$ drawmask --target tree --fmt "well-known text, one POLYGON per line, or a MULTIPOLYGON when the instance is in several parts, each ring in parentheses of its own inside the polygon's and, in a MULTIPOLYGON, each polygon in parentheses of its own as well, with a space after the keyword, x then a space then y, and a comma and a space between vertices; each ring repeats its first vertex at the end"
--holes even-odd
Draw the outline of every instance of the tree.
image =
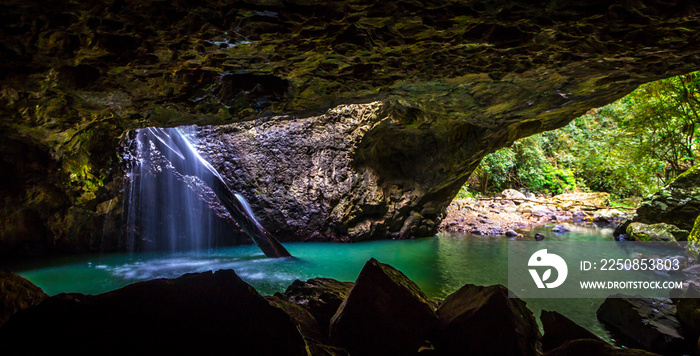
POLYGON ((523 187, 541 193, 559 193, 576 189, 608 192, 620 198, 646 195, 656 190, 695 163, 699 154, 700 124, 700 71, 641 85, 636 91, 616 102, 591 111, 559 130, 542 133, 521 140, 506 148, 487 156, 475 172, 480 179, 481 191, 523 187))

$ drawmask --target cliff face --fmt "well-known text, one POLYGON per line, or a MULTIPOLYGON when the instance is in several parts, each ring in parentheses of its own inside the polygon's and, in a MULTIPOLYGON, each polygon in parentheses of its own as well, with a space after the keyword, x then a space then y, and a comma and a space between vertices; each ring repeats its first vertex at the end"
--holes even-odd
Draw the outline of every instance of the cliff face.
POLYGON ((434 234, 444 209, 461 185, 460 175, 471 169, 465 161, 473 155, 472 145, 455 145, 448 142, 449 138, 420 111, 408 114, 413 108, 376 102, 369 104, 343 105, 330 110, 325 114, 308 118, 274 117, 226 125, 205 127, 198 131, 198 149, 228 181, 230 187, 248 198, 256 209, 263 225, 280 238, 290 240, 359 240, 371 238, 401 238, 434 234))
MULTIPOLYGON (((338 200, 309 205, 326 207, 325 213, 309 209, 297 216, 339 216, 325 222, 306 220, 280 226, 281 231, 292 225, 330 228, 330 235, 356 231, 358 237, 397 236, 419 236, 432 233, 442 209, 482 156, 519 138, 564 125, 574 117, 623 96, 641 83, 698 69, 700 62, 698 9, 694 1, 565 1, 540 5, 508 1, 362 1, 246 0, 227 3, 211 1, 66 1, 45 2, 9 0, 0 5, 0 109, 2 216, 0 248, 3 252, 48 250, 73 251, 120 248, 121 171, 118 150, 124 133, 137 127, 244 123, 240 128, 261 125, 291 133, 298 122, 329 132, 333 117, 344 111, 378 111, 361 137, 351 137, 340 154, 355 188, 336 188, 338 200), (382 103, 339 108, 319 117, 328 109, 343 104, 367 104, 377 101, 382 103), (365 190, 358 190, 360 179, 373 183, 365 190), (343 194, 365 194, 366 198, 339 197, 343 194)), ((303 151, 285 153, 310 159, 324 155, 300 144, 288 146, 303 151)), ((258 210, 274 210, 270 202, 286 199, 280 194, 258 198, 258 210)), ((295 185, 262 187, 276 193, 295 185)), ((305 209, 301 201, 278 210, 305 209)), ((313 181, 336 182, 323 172, 313 181)), ((328 142, 340 143, 334 133, 328 142)), ((347 128, 348 135, 360 131, 347 128)))

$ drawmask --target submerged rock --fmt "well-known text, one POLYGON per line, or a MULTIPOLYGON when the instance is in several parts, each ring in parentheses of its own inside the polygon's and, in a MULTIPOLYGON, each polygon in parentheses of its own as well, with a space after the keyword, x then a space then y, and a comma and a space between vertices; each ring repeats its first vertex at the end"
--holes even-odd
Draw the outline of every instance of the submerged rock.
POLYGON ((570 231, 568 228, 562 225, 558 224, 553 227, 551 231, 558 234, 562 234, 570 231))
POLYGON ((509 290, 500 284, 486 287, 467 284, 446 298, 437 310, 439 321, 439 328, 432 340, 437 351, 444 354, 457 355, 538 355, 538 348, 539 328, 531 311, 526 307, 526 303, 518 298, 509 298, 509 290))
POLYGON ((676 308, 668 298, 646 298, 639 296, 628 296, 617 294, 606 299, 596 312, 598 318, 624 345, 639 347, 654 352, 665 354, 682 354, 686 348, 685 341, 681 332, 681 327, 676 315, 676 308))
POLYGON ((14 273, 5 271, 0 271, 0 327, 13 315, 20 311, 38 304, 43 300, 49 297, 42 289, 14 273))
POLYGON ((160 279, 136 283, 114 291, 98 295, 62 294, 46 299, 40 304, 17 314, 0 329, 0 342, 5 350, 19 350, 29 354, 50 353, 83 354, 104 352, 121 354, 134 353, 219 353, 223 351, 246 355, 308 355, 307 346, 292 319, 282 310, 272 306, 249 285, 242 280, 231 270, 190 274, 174 279, 160 279))
POLYGON ((416 284, 399 271, 372 258, 366 263, 349 294, 332 319, 330 330, 330 343, 347 349, 350 354, 367 355, 407 355, 416 353, 436 325, 437 319, 431 303, 416 284))

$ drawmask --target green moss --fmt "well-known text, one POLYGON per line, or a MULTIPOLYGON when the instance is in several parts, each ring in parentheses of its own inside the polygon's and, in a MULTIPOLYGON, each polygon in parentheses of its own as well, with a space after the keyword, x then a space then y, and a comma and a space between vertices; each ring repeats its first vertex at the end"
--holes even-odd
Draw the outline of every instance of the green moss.
POLYGON ((700 215, 695 220, 693 228, 688 238, 688 242, 686 250, 686 254, 690 257, 697 258, 700 253, 700 215))

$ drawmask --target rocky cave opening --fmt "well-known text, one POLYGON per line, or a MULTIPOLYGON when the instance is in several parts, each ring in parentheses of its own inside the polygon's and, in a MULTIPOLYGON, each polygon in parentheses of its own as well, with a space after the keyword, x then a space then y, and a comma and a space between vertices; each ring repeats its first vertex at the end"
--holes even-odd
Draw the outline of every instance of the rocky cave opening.
MULTIPOLYGON (((239 244, 247 239, 226 219, 213 218, 206 192, 176 196, 172 191, 191 192, 199 181, 174 174, 169 187, 146 197, 141 222, 156 221, 156 235, 179 236, 186 230, 206 237, 194 243, 156 242, 141 228, 127 222, 135 211, 124 208, 135 195, 124 190, 125 180, 150 185, 150 173, 130 174, 129 149, 141 129, 196 125, 189 134, 196 149, 221 175, 226 185, 246 198, 263 228, 286 244, 306 242, 305 249, 340 259, 341 254, 316 250, 315 242, 374 242, 345 245, 342 256, 391 253, 419 256, 376 240, 402 239, 432 253, 410 261, 440 267, 441 279, 451 281, 452 271, 467 270, 449 251, 479 251, 484 257, 499 249, 482 250, 447 239, 440 243, 411 238, 434 236, 450 202, 485 155, 535 133, 559 128, 588 110, 617 100, 644 83, 700 69, 700 25, 697 5, 690 0, 641 2, 561 1, 542 5, 507 1, 398 2, 344 1, 181 1, 119 0, 78 2, 9 0, 0 5, 0 194, 0 254, 4 265, 56 257, 137 250, 152 244, 159 249, 181 250, 239 244), (190 199, 195 205, 187 211, 167 211, 161 205, 182 206, 190 199), (378 248, 363 252, 363 245, 378 248)), ((207 272, 175 279, 138 283, 117 291, 91 296, 74 293, 49 298, 0 329, 0 339, 19 345, 37 324, 42 337, 60 329, 48 345, 68 345, 73 337, 63 330, 83 330, 88 350, 103 342, 106 334, 126 336, 130 318, 146 317, 148 325, 172 324, 152 339, 136 341, 196 340, 214 348, 233 333, 241 346, 289 354, 343 354, 341 347, 361 353, 372 353, 344 331, 356 329, 364 300, 383 300, 372 292, 401 295, 395 312, 416 311, 415 318, 395 325, 387 315, 367 317, 379 325, 369 345, 385 351, 423 348, 431 352, 463 350, 534 354, 543 350, 535 319, 520 300, 507 298, 503 287, 449 286, 456 297, 442 301, 431 300, 400 272, 373 259, 363 267, 352 261, 355 297, 336 282, 312 280, 296 283, 313 290, 320 284, 348 309, 347 319, 333 312, 312 310, 312 324, 323 319, 322 332, 306 330, 279 309, 300 307, 292 288, 276 308, 233 272, 207 272), (246 307, 265 315, 250 330, 262 330, 279 320, 278 344, 262 341, 220 315, 238 315, 244 320, 256 320, 246 307), (496 304, 483 318, 457 326, 445 320, 470 312, 451 307, 466 299, 488 300, 496 304), (504 342, 482 343, 500 329, 488 328, 494 315, 521 332, 504 342), (470 330, 480 337, 455 346, 442 336, 455 330, 470 330), (198 326, 213 322, 194 334, 182 334, 177 327, 193 320, 198 326), (514 315, 499 314, 500 310, 521 311, 526 320, 516 325, 514 315), (162 307, 158 303, 172 295, 183 295, 162 307), (79 329, 94 322, 106 328, 98 330, 79 329), (404 328, 416 319, 429 327, 404 328), (397 340, 380 330, 399 330, 397 340), (225 296, 244 302, 236 309, 225 296), (205 299, 189 292, 207 290, 205 299), (151 298, 141 305, 135 301, 146 295, 151 298), (58 316, 44 325, 47 315, 58 316)), ((290 277, 279 270, 254 270, 259 256, 249 251, 240 261, 210 254, 250 280, 263 275, 290 277)), ((576 341, 551 355, 574 350, 625 352, 601 341, 576 341)), ((199 257, 181 256, 157 265, 162 271, 173 265, 197 265, 199 257)), ((121 272, 107 263, 89 264, 92 273, 121 272)), ((130 335, 147 335, 147 328, 130 335)), ((36 302, 47 297, 37 291, 36 302)))

